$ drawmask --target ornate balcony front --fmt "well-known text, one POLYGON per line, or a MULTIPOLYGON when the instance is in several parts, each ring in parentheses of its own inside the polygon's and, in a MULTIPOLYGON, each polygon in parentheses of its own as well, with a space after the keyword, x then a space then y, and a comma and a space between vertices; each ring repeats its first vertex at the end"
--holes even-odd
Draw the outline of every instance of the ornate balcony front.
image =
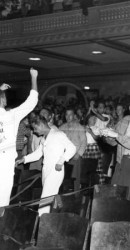
POLYGON ((54 44, 59 44, 85 41, 93 39, 101 39, 107 37, 111 37, 129 35, 130 33, 130 1, 126 1, 126 2, 107 5, 96 6, 88 8, 88 15, 84 15, 82 9, 78 9, 67 11, 57 12, 50 14, 19 18, 1 21, 0 24, 0 48, 14 48, 18 46, 29 45, 37 45, 48 46, 54 44))

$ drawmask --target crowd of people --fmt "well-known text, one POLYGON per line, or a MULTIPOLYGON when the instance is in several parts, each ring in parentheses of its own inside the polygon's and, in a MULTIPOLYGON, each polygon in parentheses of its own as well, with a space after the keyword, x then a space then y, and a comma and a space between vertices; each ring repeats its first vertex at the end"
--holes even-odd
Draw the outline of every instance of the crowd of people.
MULTIPOLYGON (((46 14, 54 12, 53 11, 53 5, 54 5, 56 1, 54 0, 1 0, 0 3, 0 19, 8 19, 24 17, 29 16, 33 16, 46 14)), ((63 10, 71 10, 72 8, 72 1, 68 1, 65 0, 61 1, 63 5, 63 10)))
MULTIPOLYGON (((129 105, 125 106, 123 98, 117 98, 113 101, 110 97, 106 100, 101 99, 95 100, 91 100, 88 109, 82 104, 79 104, 77 100, 71 99, 67 105, 52 103, 48 101, 39 106, 32 112, 21 122, 21 129, 19 129, 17 140, 17 146, 19 149, 19 139, 21 134, 23 142, 20 151, 20 157, 29 154, 37 149, 42 137, 37 135, 32 128, 32 124, 38 115, 46 119, 48 126, 52 129, 58 129, 66 134, 69 139, 76 147, 76 153, 69 162, 65 162, 65 170, 67 177, 74 181, 74 190, 76 191, 82 188, 91 186, 97 184, 103 184, 112 178, 115 168, 119 156, 121 159, 120 150, 123 146, 119 145, 117 146, 117 133, 122 134, 122 127, 125 122, 127 127, 129 119, 129 105), (22 124, 24 124, 25 130, 22 128, 22 124), (69 173, 69 177, 68 176, 67 172, 69 173), (28 122, 25 124, 28 119, 28 122)), ((43 163, 41 158, 36 161, 31 163, 29 166, 29 171, 42 171, 43 163)))
MULTIPOLYGON (((37 77, 38 72, 32 68, 30 71, 32 85, 32 89, 29 96, 25 102, 17 108, 10 110, 6 109, 7 102, 5 92, 10 86, 6 84, 2 84, 0 91, 0 156, 1 165, 5 168, 1 168, 0 181, 0 207, 8 206, 12 189, 12 195, 19 193, 22 181, 24 181, 26 169, 31 176, 36 173, 40 173, 41 177, 41 184, 42 188, 40 197, 42 198, 58 194, 62 188, 62 192, 64 192, 63 186, 66 179, 73 183, 73 187, 71 187, 71 191, 79 191, 84 188, 90 188, 96 184, 101 184, 110 183, 130 187, 129 179, 130 173, 129 166, 130 156, 130 119, 128 98, 124 106, 124 98, 118 98, 113 101, 111 97, 106 100, 101 99, 95 100, 89 100, 88 108, 85 107, 84 103, 79 103, 77 99, 72 99, 65 105, 45 100, 42 104, 38 102, 37 77)), ((50 205, 39 209, 39 215, 50 210, 50 205)))
POLYGON ((47 0, 1 0, 0 3, 0 19, 7 19, 18 18, 28 16, 38 15, 51 13, 52 10, 51 1, 47 0))
POLYGON ((94 0, 68 0, 1 0, 0 3, 0 19, 3 20, 8 19, 19 18, 23 17, 40 15, 47 14, 55 12, 55 7, 53 6, 57 3, 61 3, 62 5, 62 11, 68 11, 73 9, 73 4, 74 2, 74 6, 78 6, 75 8, 81 8, 83 12, 84 15, 88 15, 88 8, 94 6, 109 4, 117 3, 119 2, 123 2, 120 0, 94 0))

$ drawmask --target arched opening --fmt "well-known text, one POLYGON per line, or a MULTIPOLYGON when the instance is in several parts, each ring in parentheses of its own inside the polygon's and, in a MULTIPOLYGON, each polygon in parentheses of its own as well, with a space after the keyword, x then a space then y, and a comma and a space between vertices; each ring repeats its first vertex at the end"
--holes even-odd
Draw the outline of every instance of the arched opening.
POLYGON ((64 98, 65 99, 66 97, 66 101, 70 96, 70 98, 78 95, 79 98, 82 99, 82 103, 83 101, 86 108, 88 106, 88 102, 85 94, 81 89, 81 88, 72 83, 66 82, 59 82, 61 83, 56 83, 52 85, 46 89, 42 95, 41 93, 41 101, 44 102, 50 92, 52 92, 52 90, 53 90, 57 91, 54 93, 53 91, 53 96, 56 92, 57 93, 57 97, 61 97, 61 94, 64 98), (68 90, 72 89, 71 90, 71 91, 68 90))

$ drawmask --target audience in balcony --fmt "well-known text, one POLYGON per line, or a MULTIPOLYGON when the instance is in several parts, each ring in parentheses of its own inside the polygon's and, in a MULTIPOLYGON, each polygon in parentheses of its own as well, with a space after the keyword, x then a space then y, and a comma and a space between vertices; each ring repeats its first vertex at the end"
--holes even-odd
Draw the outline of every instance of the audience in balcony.
POLYGON ((63 11, 67 11, 75 9, 82 9, 82 11, 84 15, 88 15, 88 8, 94 6, 110 4, 122 2, 121 0, 1 0, 0 3, 0 20, 10 19, 24 17, 29 16, 33 16, 47 14, 55 12, 63 11), (55 6, 57 5, 58 7, 55 6))
POLYGON ((21 17, 28 16, 39 15, 44 14, 51 13, 52 6, 51 5, 51 0, 10 0, 4 1, 6 0, 1 0, 0 3, 0 19, 9 19, 21 17))

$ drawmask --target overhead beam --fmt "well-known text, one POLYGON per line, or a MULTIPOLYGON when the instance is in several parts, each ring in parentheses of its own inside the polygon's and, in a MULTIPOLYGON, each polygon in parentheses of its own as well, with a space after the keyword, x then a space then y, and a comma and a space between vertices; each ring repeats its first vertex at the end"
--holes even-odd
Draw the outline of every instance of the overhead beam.
MULTIPOLYGON (((26 69, 26 70, 30 69, 30 65, 25 65, 17 63, 7 61, 1 60, 0 61, 0 65, 4 65, 4 66, 16 68, 21 69, 26 69)), ((39 70, 47 70, 41 67, 35 67, 39 70)))
POLYGON ((2 65, 15 68, 27 69, 31 68, 27 65, 25 65, 17 63, 10 62, 8 61, 0 60, 0 65, 2 65))
POLYGON ((28 53, 32 53, 40 56, 44 56, 60 60, 65 61, 71 62, 75 63, 89 66, 94 65, 100 65, 102 64, 94 61, 81 59, 76 57, 70 56, 67 55, 54 52, 43 49, 42 50, 38 49, 23 47, 25 48, 21 48, 19 49, 18 47, 17 51, 23 51, 28 53))
POLYGON ((128 54, 129 52, 130 54, 130 46, 122 43, 118 41, 108 39, 104 39, 99 41, 98 39, 96 42, 101 45, 106 46, 110 48, 112 48, 128 54))

